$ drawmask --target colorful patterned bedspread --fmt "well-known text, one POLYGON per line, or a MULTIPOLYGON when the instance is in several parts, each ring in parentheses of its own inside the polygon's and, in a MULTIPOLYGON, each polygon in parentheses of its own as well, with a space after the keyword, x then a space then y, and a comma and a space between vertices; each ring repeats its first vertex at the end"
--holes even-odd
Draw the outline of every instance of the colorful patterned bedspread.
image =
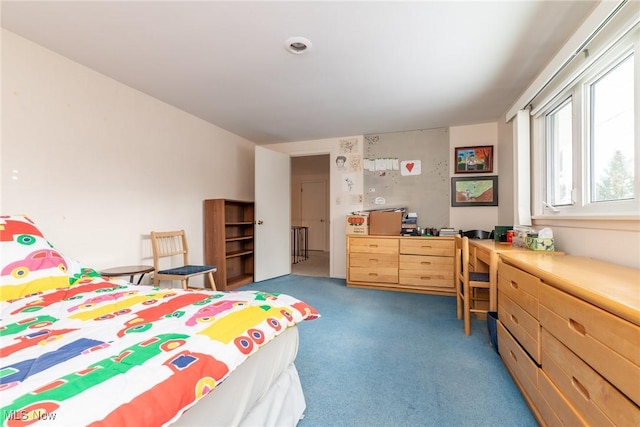
POLYGON ((0 217, 0 304, 1 310, 0 339, 0 397, 2 425, 8 426, 33 424, 75 426, 157 426, 169 424, 198 400, 216 387, 248 357, 286 329, 302 321, 319 317, 318 312, 306 303, 287 295, 249 291, 232 292, 188 291, 132 285, 123 280, 110 280, 66 257, 52 247, 33 223, 24 216, 0 217))

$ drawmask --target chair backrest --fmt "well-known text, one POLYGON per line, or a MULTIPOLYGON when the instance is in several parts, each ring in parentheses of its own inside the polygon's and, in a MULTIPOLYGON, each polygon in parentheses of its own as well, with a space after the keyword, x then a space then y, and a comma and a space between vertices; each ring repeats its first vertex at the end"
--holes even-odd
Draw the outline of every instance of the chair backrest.
POLYGON ((469 238, 465 236, 455 235, 455 274, 456 280, 463 281, 468 281, 469 273, 471 267, 470 265, 470 261, 469 238))
POLYGON ((490 231, 480 230, 469 230, 462 232, 462 237, 467 237, 473 239, 492 239, 493 237, 493 231, 489 232, 490 231))
POLYGON ((470 262, 469 239, 465 235, 462 239, 462 272, 466 282, 468 280, 470 268, 470 262))
POLYGON ((160 259, 163 258, 181 256, 182 258, 183 265, 188 265, 188 247, 184 230, 176 230, 178 231, 151 232, 151 238, 154 262, 154 268, 158 271, 161 269, 160 264, 160 259))
POLYGON ((456 281, 456 288, 459 282, 463 281, 463 243, 461 235, 456 234, 454 237, 455 243, 454 270, 455 268, 454 276, 456 281))
POLYGON ((461 279, 462 265, 462 238, 458 233, 454 237, 455 244, 454 245, 455 249, 454 256, 454 277, 456 281, 456 286, 461 279))

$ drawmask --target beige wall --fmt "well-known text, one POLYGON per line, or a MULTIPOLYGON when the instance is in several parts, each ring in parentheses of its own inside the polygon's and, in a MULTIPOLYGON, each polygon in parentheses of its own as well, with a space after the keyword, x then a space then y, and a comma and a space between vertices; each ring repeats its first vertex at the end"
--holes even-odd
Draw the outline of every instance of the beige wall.
MULTIPOLYGON (((514 168, 513 127, 511 123, 497 122, 475 125, 454 127, 450 128, 451 159, 453 159, 455 147, 473 145, 494 145, 494 174, 499 176, 499 206, 471 208, 465 207, 451 208, 451 226, 460 229, 471 229, 478 228, 490 231, 497 225, 514 225, 516 202, 514 198, 514 177, 517 172, 514 168)), ((640 222, 636 220, 615 220, 599 218, 571 218, 562 220, 550 218, 533 218, 533 228, 549 227, 553 230, 556 241, 556 249, 571 255, 595 258, 640 269, 640 222)), ((452 164, 451 169, 452 176, 454 168, 452 164)))
MULTIPOLYGON (((499 175, 499 180, 498 189, 500 190, 503 179, 500 178, 499 149, 497 142, 498 138, 498 134, 497 123, 493 122, 474 125, 464 126, 456 126, 450 128, 450 154, 449 159, 450 171, 450 175, 460 177, 469 175, 460 174, 454 175, 455 165, 453 161, 455 153, 455 147, 477 146, 490 145, 494 145, 494 168, 492 173, 487 175, 499 175)), ((498 215, 498 207, 450 207, 450 226, 456 229, 468 230, 477 229, 491 231, 497 223, 498 215)), ((482 174, 476 176, 483 176, 488 174, 482 174)))
POLYGON ((2 29, 2 108, 0 213, 5 214, 25 213, 37 223, 53 245, 66 254, 96 268, 151 262, 148 234, 151 230, 184 228, 188 236, 194 262, 203 262, 202 201, 206 198, 230 198, 254 200, 254 144, 28 41, 2 29))
POLYGON ((556 243, 556 250, 562 251, 568 254, 598 259, 635 268, 640 268, 640 228, 637 220, 622 220, 616 221, 597 219, 584 219, 534 219, 533 223, 535 228, 549 227, 553 230, 556 243))
POLYGON ((516 204, 514 192, 514 184, 515 171, 514 169, 515 157, 513 145, 513 127, 511 122, 506 123, 502 120, 497 123, 497 158, 500 165, 499 184, 499 201, 497 223, 496 225, 513 225, 516 217, 516 204))
MULTIPOLYGON (((490 231, 497 225, 511 225, 514 221, 516 205, 513 186, 515 171, 513 165, 513 129, 510 123, 493 122, 474 125, 450 127, 450 160, 454 157, 455 147, 478 145, 494 145, 494 175, 499 175, 499 207, 450 207, 451 226, 458 229, 482 229, 490 231)), ((534 227, 550 226, 554 231, 558 249, 572 255, 592 257, 637 268, 640 268, 640 237, 638 221, 584 220, 573 219, 564 221, 548 221, 534 220, 534 227)), ((354 205, 344 204, 347 200, 341 192, 339 174, 331 168, 331 254, 332 264, 331 277, 346 278, 346 255, 344 215, 362 208, 354 205)), ((269 147, 294 155, 311 155, 321 153, 330 153, 333 160, 337 152, 340 139, 326 139, 328 140, 298 142, 274 145, 269 147)), ((451 177, 455 166, 450 165, 451 177)))
MULTIPOLYGON (((206 198, 230 198, 254 200, 254 144, 21 38, 2 29, 2 127, 0 143, 0 214, 25 213, 38 223, 52 243, 62 252, 97 268, 151 261, 147 235, 151 229, 185 228, 189 237, 195 263, 202 260, 202 200, 206 198)), ((464 229, 479 228, 490 230, 497 224, 507 224, 513 205, 511 182, 515 171, 508 164, 512 139, 510 126, 497 123, 450 127, 450 160, 457 146, 494 145, 494 173, 500 176, 500 207, 451 208, 451 226, 464 229)), ((583 220, 538 221, 533 224, 552 227, 556 233, 558 249, 574 255, 588 256, 640 268, 640 228, 637 221, 583 220)), ((330 250, 332 254, 331 276, 344 278, 346 274, 344 215, 363 208, 357 197, 363 190, 360 182, 351 194, 345 194, 338 174, 332 166, 330 174, 330 250)), ((324 140, 277 144, 270 147, 297 156, 328 154, 332 160, 338 155, 342 137, 324 140)), ((361 156, 363 136, 356 136, 359 150, 361 156)))

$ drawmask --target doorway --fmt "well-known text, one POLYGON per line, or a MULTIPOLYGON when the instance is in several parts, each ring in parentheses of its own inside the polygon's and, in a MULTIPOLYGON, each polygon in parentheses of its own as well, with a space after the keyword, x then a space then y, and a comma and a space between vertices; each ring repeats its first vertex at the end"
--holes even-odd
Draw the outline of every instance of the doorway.
POLYGON ((291 157, 291 226, 300 226, 306 228, 304 245, 308 249, 303 257, 292 257, 292 274, 312 276, 329 277, 330 273, 329 266, 330 262, 329 239, 330 227, 328 219, 329 215, 330 155, 326 154, 318 155, 291 157))

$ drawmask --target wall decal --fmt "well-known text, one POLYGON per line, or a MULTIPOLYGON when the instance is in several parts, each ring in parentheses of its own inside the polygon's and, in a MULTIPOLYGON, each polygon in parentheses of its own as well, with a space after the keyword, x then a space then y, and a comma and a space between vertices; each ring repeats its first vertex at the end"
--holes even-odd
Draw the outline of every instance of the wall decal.
POLYGON ((401 162, 400 167, 401 175, 404 176, 421 175, 421 160, 409 160, 401 162))
POLYGON ((342 139, 339 141, 340 153, 344 154, 357 152, 358 144, 358 139, 356 138, 349 138, 347 139, 342 139))

